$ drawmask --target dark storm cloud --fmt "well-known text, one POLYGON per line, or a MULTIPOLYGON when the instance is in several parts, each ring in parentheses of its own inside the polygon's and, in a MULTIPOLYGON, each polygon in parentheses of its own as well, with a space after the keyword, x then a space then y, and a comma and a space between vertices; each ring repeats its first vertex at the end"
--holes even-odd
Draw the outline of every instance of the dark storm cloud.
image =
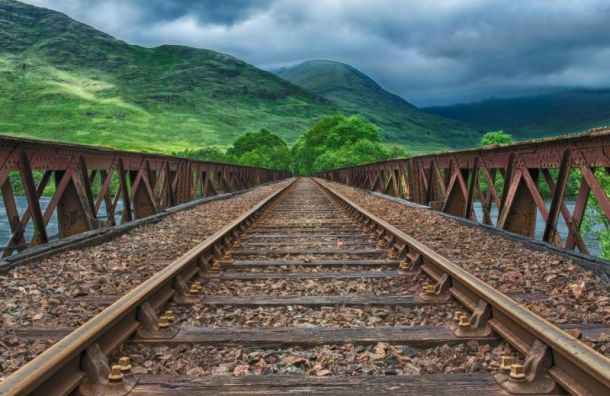
POLYGON ((405 0, 272 0, 265 1, 111 0, 31 0, 29 2, 58 10, 127 41, 144 45, 156 45, 164 43, 182 44, 213 49, 230 53, 263 68, 273 68, 315 58, 333 59, 354 65, 389 89, 418 104, 427 104, 474 100, 486 97, 528 93, 569 86, 598 87, 610 86, 610 2, 606 0, 446 0, 425 1, 405 0))
POLYGON ((136 0, 131 3, 135 3, 137 8, 141 10, 145 20, 151 22, 156 22, 170 20, 183 17, 186 15, 196 15, 200 21, 205 22, 217 23, 230 25, 238 22, 248 17, 252 11, 253 12, 269 4, 271 0, 252 1, 250 0, 220 1, 216 0, 136 0))

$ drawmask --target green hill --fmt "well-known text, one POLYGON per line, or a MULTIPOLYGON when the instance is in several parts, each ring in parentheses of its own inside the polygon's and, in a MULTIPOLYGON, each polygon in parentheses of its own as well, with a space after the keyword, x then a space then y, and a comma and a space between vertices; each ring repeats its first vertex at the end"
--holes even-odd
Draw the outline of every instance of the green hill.
POLYGON ((610 90, 596 90, 576 89, 531 96, 501 99, 490 99, 479 102, 428 108, 423 110, 436 114, 461 120, 486 130, 493 130, 502 129, 512 134, 517 139, 537 138, 585 130, 600 126, 610 125, 610 90))
POLYGON ((61 141, 105 145, 120 148, 159 151, 170 151, 210 144, 227 145, 242 133, 265 127, 280 134, 291 143, 319 118, 339 111, 335 106, 297 86, 231 56, 208 50, 166 45, 154 48, 146 48, 125 43, 57 12, 9 0, 0 1, 0 133, 61 141))
POLYGON ((385 140, 403 142, 414 151, 424 151, 463 148, 477 145, 481 135, 476 129, 457 121, 425 113, 400 97, 385 90, 369 77, 351 66, 337 62, 322 60, 315 60, 303 63, 293 67, 276 70, 277 75, 326 99, 351 113, 359 113, 382 127, 382 132, 385 140))

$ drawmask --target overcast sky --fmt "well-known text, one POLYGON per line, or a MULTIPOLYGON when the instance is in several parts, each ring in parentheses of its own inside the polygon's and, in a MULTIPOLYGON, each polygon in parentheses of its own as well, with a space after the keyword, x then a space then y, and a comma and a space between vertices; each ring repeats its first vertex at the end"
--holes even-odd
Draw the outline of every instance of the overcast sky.
POLYGON ((610 87, 610 0, 285 0, 27 0, 26 2, 54 9, 128 42, 141 45, 180 44, 227 52, 261 68, 270 69, 311 59, 328 59, 348 63, 363 71, 389 90, 420 106, 478 100, 487 97, 534 93, 558 87, 610 87))

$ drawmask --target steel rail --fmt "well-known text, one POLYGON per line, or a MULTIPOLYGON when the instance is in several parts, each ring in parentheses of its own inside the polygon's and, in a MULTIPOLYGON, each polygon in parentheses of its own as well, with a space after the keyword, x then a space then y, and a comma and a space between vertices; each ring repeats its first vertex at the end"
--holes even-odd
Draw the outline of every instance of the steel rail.
POLYGON ((174 295, 173 283, 180 275, 186 282, 199 272, 199 259, 209 254, 215 246, 226 244, 226 238, 231 236, 245 223, 257 217, 291 187, 296 179, 292 181, 260 202, 255 206, 138 286, 22 367, 0 383, 0 395, 19 395, 30 394, 59 395, 67 394, 77 387, 85 375, 81 367, 83 355, 87 348, 97 343, 106 356, 131 336, 140 326, 137 317, 139 307, 148 302, 154 308, 159 308, 174 295))
POLYGON ((422 261, 421 270, 437 281, 441 281, 444 274, 449 276, 447 292, 473 312, 482 301, 491 307, 488 321, 489 326, 520 352, 527 356, 533 348, 534 343, 538 340, 551 349, 552 360, 547 372, 559 385, 572 394, 579 395, 593 395, 610 394, 610 360, 576 338, 524 307, 514 300, 489 285, 392 225, 356 204, 331 187, 314 179, 321 188, 335 198, 358 217, 365 218, 374 223, 375 227, 397 239, 403 246, 404 253, 421 255, 422 261))

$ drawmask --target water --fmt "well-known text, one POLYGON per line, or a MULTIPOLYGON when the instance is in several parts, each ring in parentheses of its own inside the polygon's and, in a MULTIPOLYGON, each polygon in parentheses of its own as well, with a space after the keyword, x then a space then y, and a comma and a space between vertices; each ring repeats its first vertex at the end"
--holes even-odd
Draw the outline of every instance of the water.
MULTIPOLYGON (((3 201, 0 199, 0 247, 4 247, 9 241, 12 235, 10 225, 3 201)), ((56 210, 54 212, 48 223, 46 230, 50 240, 58 238, 58 227, 56 210)), ((28 206, 26 196, 16 196, 15 198, 17 209, 21 217, 28 206)), ((31 219, 25 230, 25 239, 29 242, 33 236, 34 232, 34 228, 31 219)), ((122 202, 118 201, 115 213, 115 220, 118 225, 120 223, 123 207, 122 202)), ((41 197, 39 201, 43 214, 46 209, 50 201, 51 197, 41 197)), ((106 217, 106 209, 105 204, 103 201, 98 214, 98 218, 105 219, 106 217)))
MULTIPOLYGON (((594 236, 594 232, 602 225, 594 226, 592 232, 582 236, 585 244, 589 250, 590 254, 593 256, 599 257, 599 247, 598 242, 594 236)), ((545 227, 545 222, 539 211, 537 211, 535 237, 538 240, 542 240, 545 227)), ((558 219, 557 230, 563 242, 565 242, 568 232, 568 228, 562 215, 560 214, 558 219)), ((483 222, 483 210, 480 202, 476 201, 474 204, 474 209, 478 221, 483 222)), ((493 204, 490 212, 491 218, 495 226, 498 216, 498 208, 493 204)), ((572 213, 576 202, 565 202, 565 203, 571 214, 572 213)), ((551 202, 546 200, 545 206, 550 209, 551 202)))
MULTIPOLYGON (((4 204, 0 199, 0 247, 4 247, 10 239, 11 235, 10 225, 4 208, 4 204)), ((599 247, 597 242, 594 237, 593 232, 583 236, 583 239, 590 251, 591 255, 595 256, 599 256, 599 247)), ((57 238, 58 232, 57 217, 55 212, 47 225, 47 234, 51 240, 57 238)), ((544 221, 539 212, 537 214, 536 239, 541 240, 545 225, 544 221)), ((567 226, 562 216, 560 214, 558 224, 558 231, 564 241, 568 232, 567 226)), ((27 207, 27 199, 23 196, 17 196, 15 200, 21 216, 27 207)), ((482 222, 483 216, 483 211, 480 202, 475 202, 474 209, 478 220, 482 222)), ((123 209, 122 202, 119 200, 115 216, 115 221, 119 225, 123 209)), ((34 230, 30 220, 25 233, 27 241, 31 240, 34 230)), ((50 197, 41 197, 40 202, 43 214, 50 200, 50 197)), ((491 213, 492 220, 495 222, 498 215, 498 209, 492 204, 491 213)), ((99 218, 106 218, 106 212, 104 203, 103 202, 98 214, 99 218)), ((574 208, 574 202, 565 202, 571 213, 574 208)), ((547 209, 550 206, 550 202, 546 202, 547 209)))

